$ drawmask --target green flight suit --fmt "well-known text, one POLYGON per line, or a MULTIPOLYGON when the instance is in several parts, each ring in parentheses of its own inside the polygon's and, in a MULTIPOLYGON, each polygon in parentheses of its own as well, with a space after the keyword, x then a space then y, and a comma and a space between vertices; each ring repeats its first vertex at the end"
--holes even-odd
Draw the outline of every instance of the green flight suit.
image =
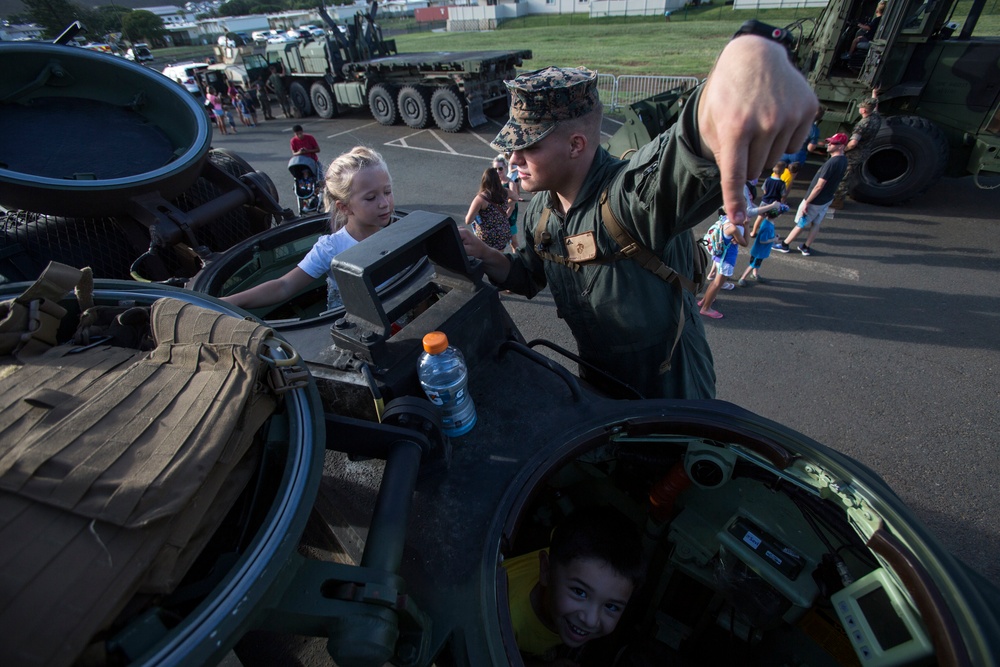
MULTIPOLYGON (((511 272, 499 287, 530 297, 549 285, 560 316, 566 320, 576 340, 580 357, 640 391, 647 398, 715 398, 714 364, 694 295, 666 282, 630 259, 581 266, 579 270, 542 258, 533 246, 534 230, 542 212, 553 200, 547 191, 533 197, 523 218, 527 242, 512 258, 511 272), (678 299, 683 299, 684 330, 666 372, 660 372, 675 341, 679 312, 678 299)), ((691 278, 694 252, 690 229, 715 212, 721 203, 718 167, 694 152, 700 142, 696 122, 697 94, 688 101, 676 125, 622 161, 600 148, 571 209, 564 216, 552 210, 545 229, 551 236, 550 253, 565 256, 565 237, 590 231, 595 234, 599 259, 612 256, 620 248, 601 223, 599 198, 608 189, 612 211, 636 241, 651 249, 666 265, 691 278)), ((581 376, 613 395, 626 396, 603 383, 598 375, 581 366, 581 376)))

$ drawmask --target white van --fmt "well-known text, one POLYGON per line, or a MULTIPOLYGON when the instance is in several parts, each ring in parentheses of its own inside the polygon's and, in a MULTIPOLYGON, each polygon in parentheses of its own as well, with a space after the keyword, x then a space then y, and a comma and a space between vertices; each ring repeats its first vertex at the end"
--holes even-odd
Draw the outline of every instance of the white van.
POLYGON ((174 64, 163 69, 162 73, 169 78, 181 84, 191 93, 196 96, 201 96, 201 91, 197 83, 196 76, 197 72, 207 69, 208 65, 204 63, 199 63, 188 62, 174 64))

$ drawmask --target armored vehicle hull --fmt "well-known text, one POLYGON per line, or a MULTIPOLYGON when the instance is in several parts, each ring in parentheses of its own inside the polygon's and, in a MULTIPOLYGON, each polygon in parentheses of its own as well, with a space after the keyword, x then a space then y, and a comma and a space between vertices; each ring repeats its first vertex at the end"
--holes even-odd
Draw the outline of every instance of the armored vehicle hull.
MULTIPOLYGON (((391 553, 407 597, 430 622, 400 633, 391 654, 397 664, 523 665, 509 626, 503 560, 544 546, 551 527, 567 514, 609 505, 642 530, 651 570, 624 630, 572 657, 586 666, 685 660, 694 664, 778 664, 795 658, 819 665, 838 665, 876 650, 881 664, 990 664, 998 655, 995 589, 949 556, 879 477, 852 459, 726 402, 610 401, 587 387, 580 379, 536 351, 545 341, 525 342, 501 306, 495 289, 482 282, 481 269, 464 258, 452 220, 416 211, 333 261, 347 309, 334 325, 314 328, 299 349, 317 382, 327 410, 329 445, 318 513, 326 530, 353 561, 363 564, 391 553), (387 552, 368 527, 384 516, 376 497, 400 488, 398 464, 386 464, 399 423, 391 405, 421 400, 415 370, 423 333, 441 329, 465 354, 470 366, 470 391, 479 412, 477 425, 469 434, 445 442, 426 418, 412 413, 404 423, 429 435, 418 470, 411 469, 414 493, 408 519, 395 519, 406 540, 387 552), (390 298, 379 296, 372 287, 416 258, 425 257, 435 272, 409 281, 390 298), (398 332, 391 324, 416 303, 424 304, 431 303, 398 332), (899 619, 891 630, 881 624, 883 612, 899 619)), ((336 659, 374 665, 391 653, 387 645, 367 658, 330 651, 336 659)), ((409 624, 421 616, 400 610, 409 624)))
POLYGON ((168 199, 178 196, 195 182, 208 156, 211 134, 208 122, 196 99, 176 94, 177 84, 137 64, 85 50, 53 44, 31 43, 0 43, 0 59, 6 71, 0 87, 0 120, 5 134, 0 156, 1 205, 49 214, 67 216, 108 215, 127 212, 129 199, 155 192, 168 199))
POLYGON ((211 130, 201 102, 174 81, 134 63, 74 47, 39 43, 4 43, 0 45, 0 63, 6 72, 0 83, 0 120, 5 136, 0 145, 0 231, 0 281, 33 280, 50 260, 93 267, 98 278, 155 280, 186 279, 197 273, 201 261, 293 214, 279 207, 273 182, 235 155, 210 148, 211 130))

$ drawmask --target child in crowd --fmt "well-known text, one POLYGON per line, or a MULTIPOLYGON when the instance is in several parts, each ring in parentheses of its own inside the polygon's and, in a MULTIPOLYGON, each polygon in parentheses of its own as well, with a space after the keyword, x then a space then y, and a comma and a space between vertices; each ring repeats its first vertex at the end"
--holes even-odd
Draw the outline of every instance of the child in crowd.
POLYGON ((752 273, 753 280, 764 281, 759 275, 759 269, 764 259, 770 256, 772 246, 778 239, 772 222, 779 214, 779 209, 773 209, 764 213, 764 218, 756 232, 756 239, 750 251, 750 264, 737 282, 740 287, 746 287, 746 278, 752 273))
POLYGON ((206 90, 206 94, 205 98, 207 107, 212 117, 215 121, 222 134, 227 134, 225 119, 225 113, 223 109, 223 104, 221 96, 217 95, 215 89, 209 85, 206 90))
MULTIPOLYGON (((724 314, 712 308, 715 299, 721 289, 732 289, 732 283, 728 282, 728 278, 733 275, 738 255, 739 245, 744 247, 748 244, 744 237, 745 229, 743 225, 736 225, 729 220, 725 213, 724 209, 719 209, 720 221, 723 226, 723 240, 725 247, 721 256, 713 257, 714 265, 709 274, 709 283, 703 298, 698 301, 701 315, 715 319, 721 319, 724 314)), ((746 200, 751 201, 749 192, 745 190, 746 200)))
MULTIPOLYGON (((726 249, 722 256, 713 257, 713 264, 706 277, 706 281, 709 285, 705 298, 698 302, 699 307, 706 300, 710 306, 719 290, 731 290, 735 288, 735 284, 726 279, 734 273, 738 252, 738 245, 747 246, 747 242, 742 237, 746 233, 744 227, 738 227, 741 241, 737 244, 732 239, 732 233, 724 227, 724 234, 726 249), (720 284, 712 292, 715 280, 719 275, 723 275, 720 284), (729 271, 724 274, 719 273, 720 266, 729 271), (709 291, 713 296, 708 298, 709 291)), ((781 202, 755 204, 757 179, 745 182, 744 192, 747 220, 751 217, 761 215, 769 211, 783 207, 781 202)), ((717 319, 722 317, 721 313, 703 308, 701 314, 717 319)), ((724 209, 719 208, 720 223, 733 227, 728 221, 724 209)), ((788 210, 786 205, 783 210, 788 210)))
POLYGON ((801 163, 797 162, 793 162, 788 164, 785 170, 781 175, 781 179, 785 183, 786 189, 786 202, 787 200, 787 196, 791 191, 791 187, 794 180, 797 176, 801 167, 801 163))
POLYGON ((224 105, 223 108, 225 116, 229 126, 230 131, 235 134, 237 133, 235 120, 234 117, 232 107, 231 105, 224 105))
MULTIPOLYGON (((779 161, 773 166, 771 175, 766 179, 763 185, 763 194, 761 200, 761 204, 770 204, 776 202, 782 203, 786 200, 787 194, 786 186, 781 176, 787 168, 787 163, 783 161, 779 161)), ((757 216, 749 237, 755 237, 766 213, 759 213, 757 216)))
POLYGON ((528 665, 552 661, 562 646, 575 649, 595 639, 610 634, 616 627, 633 592, 641 583, 645 570, 640 539, 634 527, 618 513, 609 509, 579 510, 561 522, 553 532, 549 548, 507 559, 502 563, 507 573, 510 616, 517 644, 528 665))
POLYGON ((243 308, 256 308, 269 306, 287 301, 323 275, 327 276, 327 309, 332 310, 343 305, 339 289, 330 271, 332 259, 341 252, 374 234, 388 225, 392 219, 394 208, 391 177, 383 158, 376 152, 366 147, 359 146, 335 159, 326 171, 325 205, 331 213, 332 234, 321 236, 302 261, 282 277, 263 283, 243 292, 223 297, 224 301, 243 308))
POLYGON ((250 108, 247 100, 244 95, 238 93, 232 98, 233 103, 241 118, 242 125, 249 127, 256 127, 256 124, 252 121, 250 108))

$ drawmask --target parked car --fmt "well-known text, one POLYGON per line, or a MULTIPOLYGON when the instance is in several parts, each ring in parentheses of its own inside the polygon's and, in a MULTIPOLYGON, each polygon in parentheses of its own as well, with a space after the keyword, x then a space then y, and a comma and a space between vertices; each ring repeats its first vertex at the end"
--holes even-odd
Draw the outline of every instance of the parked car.
POLYGON ((303 25, 298 27, 295 32, 299 33, 301 37, 307 34, 315 38, 320 38, 326 35, 326 31, 322 28, 310 24, 308 25, 303 25))
POLYGON ((200 97, 202 93, 197 81, 197 73, 208 68, 208 65, 204 63, 185 62, 172 65, 163 69, 162 73, 169 78, 181 84, 192 94, 200 97))
POLYGON ((154 57, 147 43, 137 43, 127 50, 125 55, 126 59, 137 62, 150 62, 154 61, 154 57))
POLYGON ((283 31, 271 29, 271 30, 254 31, 252 34, 252 39, 255 44, 261 45, 265 43, 279 43, 288 41, 283 31))

